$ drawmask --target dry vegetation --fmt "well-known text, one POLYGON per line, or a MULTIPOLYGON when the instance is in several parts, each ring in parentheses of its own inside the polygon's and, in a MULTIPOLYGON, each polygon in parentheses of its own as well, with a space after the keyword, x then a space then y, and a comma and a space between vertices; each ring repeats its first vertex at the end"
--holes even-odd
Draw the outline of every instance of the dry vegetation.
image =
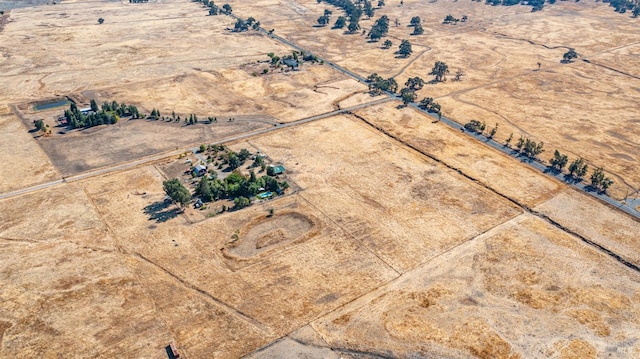
MULTIPOLYGON (((160 0, 142 4, 108 1, 76 1, 11 10, 0 36, 0 286, 0 357, 166 357, 165 346, 174 342, 183 358, 379 357, 580 358, 628 358, 640 353, 640 247, 640 222, 410 108, 397 109, 398 101, 370 105, 303 124, 294 121, 373 101, 364 85, 325 64, 304 63, 298 72, 267 68, 267 53, 290 54, 292 49, 256 32, 230 33, 234 20, 226 16, 206 16, 207 10, 189 0, 160 0), (166 201, 161 182, 181 175, 195 154, 177 157, 189 148, 219 142, 268 155, 268 163, 284 164, 292 189, 285 196, 212 216, 189 205, 184 212, 166 201), (200 119, 216 115, 218 123, 197 125, 140 119, 68 133, 56 126, 48 137, 30 131, 34 119, 44 118, 52 127, 62 108, 34 112, 33 103, 68 96, 85 106, 91 98, 135 104, 145 113, 156 107, 164 116, 197 114, 200 119), (4 198, 5 193, 44 183, 44 188, 4 198)), ((363 76, 375 72, 403 83, 409 76, 427 76, 436 59, 467 72, 464 81, 425 85, 417 94, 436 98, 446 114, 462 124, 473 118, 501 125, 496 139, 503 140, 512 132, 545 141, 545 160, 555 148, 605 167, 617 182, 610 192, 619 199, 638 189, 638 46, 639 22, 590 1, 556 3, 535 14, 524 6, 494 7, 470 1, 389 1, 372 19, 360 21, 365 30, 383 13, 391 19, 389 51, 357 34, 311 26, 329 5, 312 0, 231 1, 235 15, 259 19, 263 27, 363 76), (392 54, 402 38, 414 43, 414 54, 405 60, 392 54), (567 46, 591 61, 559 64, 567 46), (409 37, 411 16, 422 17, 425 34, 409 37), (456 25, 440 24, 445 15, 468 15, 470 21, 456 25)), ((331 25, 342 12, 334 7, 331 25)))

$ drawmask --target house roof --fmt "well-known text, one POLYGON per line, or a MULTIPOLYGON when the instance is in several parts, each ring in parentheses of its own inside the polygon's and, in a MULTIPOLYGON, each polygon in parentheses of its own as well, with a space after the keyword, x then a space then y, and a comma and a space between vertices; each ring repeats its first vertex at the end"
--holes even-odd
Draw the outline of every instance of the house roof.
POLYGON ((285 167, 281 165, 277 165, 279 166, 272 166, 275 174, 280 174, 285 172, 285 167))
POLYGON ((194 170, 199 171, 206 171, 207 167, 201 164, 199 164, 194 167, 194 170))

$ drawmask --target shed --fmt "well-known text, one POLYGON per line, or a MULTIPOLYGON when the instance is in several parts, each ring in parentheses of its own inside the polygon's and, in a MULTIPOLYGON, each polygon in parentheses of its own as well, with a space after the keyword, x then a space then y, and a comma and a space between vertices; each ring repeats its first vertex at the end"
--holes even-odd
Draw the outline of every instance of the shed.
POLYGON ((282 61, 285 65, 293 69, 297 68, 299 65, 298 61, 292 58, 287 58, 282 61))
POLYGON ((273 169, 272 170, 273 175, 279 175, 285 172, 285 167, 281 165, 276 165, 278 166, 272 165, 269 166, 273 169))
POLYGON ((197 164, 193 169, 193 173, 194 173, 198 176, 203 176, 207 171, 207 167, 201 164, 197 164))

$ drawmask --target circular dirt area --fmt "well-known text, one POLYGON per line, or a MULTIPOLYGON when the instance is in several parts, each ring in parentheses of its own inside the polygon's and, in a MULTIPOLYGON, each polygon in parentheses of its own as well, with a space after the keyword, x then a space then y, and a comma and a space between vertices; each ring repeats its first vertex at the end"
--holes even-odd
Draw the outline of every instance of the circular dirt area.
POLYGON ((311 231, 316 224, 315 220, 297 212, 281 212, 269 217, 260 217, 255 219, 246 225, 238 234, 238 239, 229 245, 226 249, 229 255, 243 259, 247 259, 263 252, 274 248, 310 237, 311 231))

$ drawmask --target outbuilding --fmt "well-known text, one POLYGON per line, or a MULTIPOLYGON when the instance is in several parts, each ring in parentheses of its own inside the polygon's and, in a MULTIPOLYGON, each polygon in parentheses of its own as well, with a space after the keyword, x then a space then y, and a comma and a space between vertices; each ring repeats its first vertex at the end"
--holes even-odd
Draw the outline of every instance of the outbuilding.
POLYGON ((193 173, 197 176, 201 176, 205 175, 207 171, 207 167, 201 164, 197 164, 193 169, 193 173))

